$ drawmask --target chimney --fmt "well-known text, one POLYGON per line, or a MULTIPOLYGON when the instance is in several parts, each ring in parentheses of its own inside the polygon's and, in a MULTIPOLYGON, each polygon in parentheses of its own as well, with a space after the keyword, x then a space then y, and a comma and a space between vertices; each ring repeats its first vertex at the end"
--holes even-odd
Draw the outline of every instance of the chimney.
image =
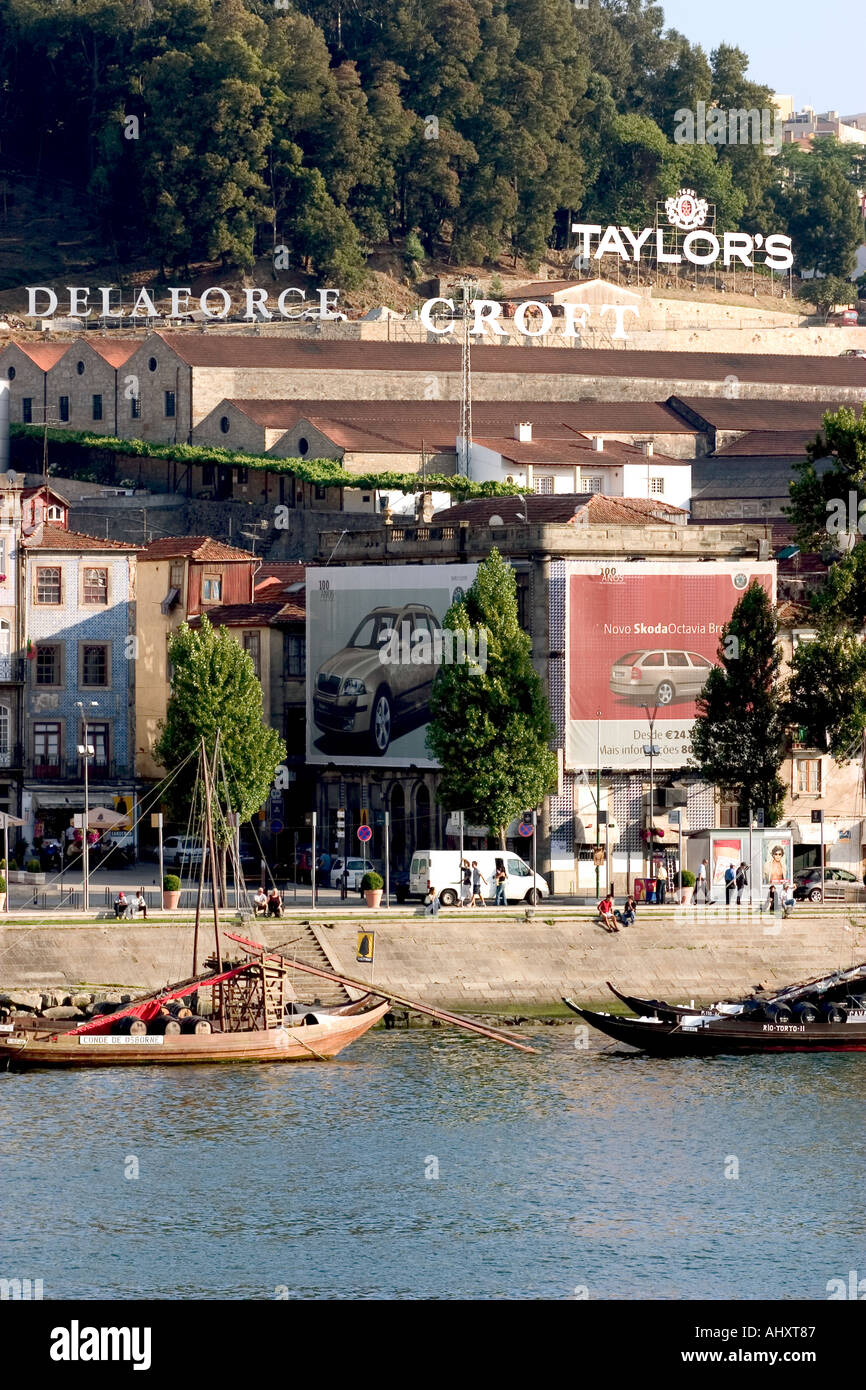
POLYGON ((9 468, 10 430, 10 386, 8 380, 4 379, 0 381, 0 473, 6 473, 9 468))
POLYGON ((515 427, 514 433, 515 439, 519 442, 532 442, 532 422, 520 422, 515 427))
POLYGON ((595 452, 603 452, 604 448, 604 441, 602 437, 598 436, 593 436, 592 441, 592 447, 595 452))
POLYGON ((654 451, 654 443, 650 439, 645 441, 641 441, 641 448, 644 455, 649 458, 653 457, 654 451))

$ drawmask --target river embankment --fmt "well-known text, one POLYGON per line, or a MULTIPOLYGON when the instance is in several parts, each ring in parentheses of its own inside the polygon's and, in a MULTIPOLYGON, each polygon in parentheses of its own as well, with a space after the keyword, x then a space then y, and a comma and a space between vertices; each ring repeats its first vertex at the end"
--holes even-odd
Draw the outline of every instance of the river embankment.
MULTIPOLYGON (((823 974, 866 956, 866 914, 857 909, 800 909, 789 919, 724 908, 642 911, 636 926, 608 935, 587 912, 520 911, 444 912, 433 918, 402 911, 293 915, 279 921, 238 924, 226 913, 225 930, 239 930, 271 947, 287 943, 284 953, 317 962, 364 984, 456 1009, 511 1011, 555 1005, 567 993, 592 1003, 609 998, 606 980, 641 996, 691 998, 704 1001, 823 974), (359 933, 374 933, 373 962, 357 960, 359 933)), ((140 923, 77 920, 72 917, 51 923, 14 920, 0 926, 0 991, 97 987, 134 991, 155 989, 190 974, 193 930, 187 920, 140 923)), ((294 983, 301 998, 317 995, 315 979, 299 973, 294 983)), ((213 949, 212 931, 202 934, 200 961, 213 949)), ((238 948, 224 940, 223 954, 237 954, 238 948)))

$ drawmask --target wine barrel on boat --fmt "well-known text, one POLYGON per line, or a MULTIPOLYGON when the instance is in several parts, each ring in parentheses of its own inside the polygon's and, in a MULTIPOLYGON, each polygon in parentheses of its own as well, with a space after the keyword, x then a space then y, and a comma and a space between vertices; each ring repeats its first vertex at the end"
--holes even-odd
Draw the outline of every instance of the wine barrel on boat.
POLYGON ((126 1016, 117 1020, 112 1026, 112 1033, 122 1035, 142 1036, 146 1034, 148 1030, 148 1026, 142 1019, 132 1016, 126 1016))
POLYGON ((813 1003, 809 1001, 804 1001, 793 1004, 792 1011, 794 1019, 797 1023, 813 1023, 818 1021, 820 1017, 818 1007, 813 1003))
POLYGON ((176 1018, 157 1016, 152 1020, 148 1026, 148 1030, 151 1034, 158 1035, 179 1035, 181 1032, 181 1024, 176 1018))
POLYGON ((184 1034, 195 1034, 200 1035, 209 1034, 213 1031, 210 1021, 204 1018, 192 1015, 188 1010, 189 1016, 180 1020, 180 1032, 184 1034))

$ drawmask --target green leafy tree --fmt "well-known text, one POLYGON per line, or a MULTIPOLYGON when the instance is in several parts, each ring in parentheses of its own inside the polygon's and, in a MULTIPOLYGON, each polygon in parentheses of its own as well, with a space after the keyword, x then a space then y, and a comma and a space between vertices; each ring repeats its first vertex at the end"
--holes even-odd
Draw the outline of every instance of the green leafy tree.
POLYGON ((526 808, 536 807, 556 783, 556 758, 549 745, 555 734, 543 685, 531 661, 531 639, 518 624, 515 573, 495 548, 478 569, 476 578, 463 600, 452 605, 445 617, 445 628, 458 632, 475 635, 477 655, 482 651, 479 634, 486 634, 486 660, 471 664, 442 664, 434 682, 427 745, 441 767, 436 797, 447 810, 464 810, 475 823, 486 824, 505 846, 505 830, 512 819, 526 808))
POLYGON ((777 825, 784 807, 785 787, 778 774, 784 754, 785 725, 782 699, 777 682, 782 658, 777 645, 777 620, 767 592, 753 580, 722 630, 717 657, 719 664, 710 672, 698 702, 692 737, 692 763, 706 780, 737 799, 740 815, 747 816, 750 808, 763 808, 767 825, 777 825))
POLYGON ((799 731, 799 741, 828 753, 838 762, 845 762, 862 754, 864 732, 866 728, 866 648, 858 635, 848 632, 837 632, 824 628, 813 640, 801 641, 793 653, 787 691, 787 719, 791 728, 799 731))
MULTIPOLYGON (((199 748, 202 737, 209 757, 213 755, 218 733, 221 757, 226 771, 232 810, 247 822, 263 805, 280 763, 286 755, 285 745, 275 730, 262 723, 263 695, 251 658, 225 628, 214 629, 205 614, 197 630, 183 623, 169 641, 169 657, 173 670, 171 694, 153 755, 171 773, 199 748)), ((166 793, 172 814, 179 821, 186 820, 196 787, 196 760, 192 757, 166 793)))
POLYGON ((856 287, 849 281, 833 274, 803 282, 798 288, 797 297, 813 304, 820 313, 827 317, 836 305, 847 307, 856 301, 856 287))
POLYGON ((790 486, 791 505, 785 512, 797 528, 799 544, 818 549, 838 548, 838 539, 852 532, 862 534, 866 529, 866 518, 861 531, 859 503, 866 497, 866 406, 858 416, 851 407, 841 407, 838 411, 825 413, 822 432, 805 447, 806 459, 794 468, 795 477, 790 486))

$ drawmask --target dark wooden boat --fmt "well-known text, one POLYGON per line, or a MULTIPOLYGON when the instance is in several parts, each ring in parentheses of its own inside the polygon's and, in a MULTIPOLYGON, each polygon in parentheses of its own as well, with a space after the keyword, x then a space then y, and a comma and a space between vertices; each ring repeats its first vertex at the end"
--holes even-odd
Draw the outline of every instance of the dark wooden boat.
POLYGON ((866 1051, 866 998, 855 992, 866 987, 866 965, 862 965, 787 987, 774 993, 715 1005, 703 1011, 623 994, 608 984, 615 996, 632 1008, 637 1017, 617 1016, 584 1008, 569 997, 563 1002, 586 1022, 613 1039, 658 1056, 702 1056, 789 1052, 839 1052, 866 1051))

